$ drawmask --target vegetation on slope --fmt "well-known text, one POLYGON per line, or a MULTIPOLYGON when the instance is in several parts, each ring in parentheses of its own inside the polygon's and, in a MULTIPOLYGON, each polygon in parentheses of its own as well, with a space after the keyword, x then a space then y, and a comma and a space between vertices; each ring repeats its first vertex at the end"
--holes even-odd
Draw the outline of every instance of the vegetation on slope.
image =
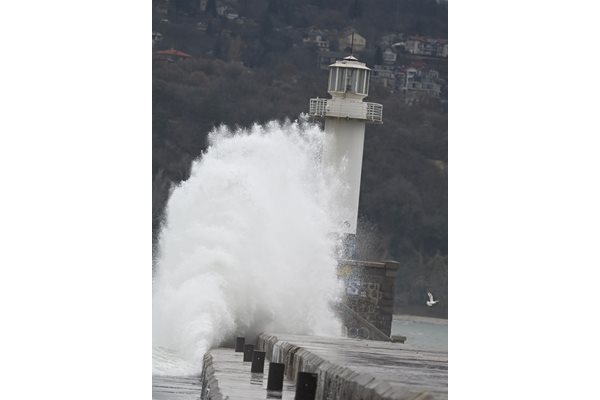
MULTIPOLYGON (((298 41, 295 31, 280 28, 285 25, 301 28, 310 25, 341 28, 351 24, 373 43, 378 36, 401 29, 405 32, 442 36, 446 33, 447 9, 432 1, 423 0, 405 1, 266 1, 252 0, 242 3, 240 13, 259 22, 256 29, 245 27, 233 37, 240 42, 223 41, 220 32, 222 21, 204 13, 210 29, 200 35, 194 28, 196 15, 203 14, 195 6, 173 18, 165 34, 165 42, 191 54, 193 58, 172 62, 153 60, 153 244, 158 234, 163 210, 172 186, 188 178, 191 161, 207 147, 206 135, 215 126, 221 124, 246 126, 275 119, 294 119, 308 110, 308 98, 326 96, 327 73, 316 68, 317 50, 309 47, 289 45, 298 41), (238 50, 240 60, 229 61, 233 50, 238 50)), ((368 125, 365 144, 361 194, 359 231, 360 257, 364 259, 396 259, 402 264, 397 286, 397 306, 416 312, 412 307, 424 305, 428 289, 441 299, 439 307, 425 308, 429 315, 447 316, 448 249, 447 244, 447 116, 446 107, 435 100, 408 106, 401 96, 373 83, 368 100, 384 104, 384 125, 368 125)), ((364 56, 368 62, 375 49, 369 48, 364 56)), ((443 61, 439 68, 444 74, 447 69, 443 61)), ((187 3, 181 0, 178 7, 187 3)))

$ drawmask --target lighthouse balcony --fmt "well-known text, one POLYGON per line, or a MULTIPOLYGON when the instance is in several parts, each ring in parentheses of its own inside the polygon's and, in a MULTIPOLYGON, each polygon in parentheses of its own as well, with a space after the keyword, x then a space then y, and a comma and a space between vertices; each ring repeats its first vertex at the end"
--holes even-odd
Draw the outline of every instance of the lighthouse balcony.
POLYGON ((355 119, 375 123, 382 123, 382 114, 383 106, 377 103, 354 101, 346 99, 330 99, 312 98, 310 101, 309 115, 317 117, 329 117, 351 119, 355 119))

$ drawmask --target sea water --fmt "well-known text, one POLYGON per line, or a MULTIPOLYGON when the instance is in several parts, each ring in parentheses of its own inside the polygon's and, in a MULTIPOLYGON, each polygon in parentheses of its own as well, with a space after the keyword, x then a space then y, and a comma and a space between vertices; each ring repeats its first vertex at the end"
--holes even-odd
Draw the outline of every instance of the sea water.
POLYGON ((336 191, 342 188, 334 172, 322 167, 321 156, 324 134, 320 127, 302 120, 294 122, 274 122, 245 129, 218 128, 209 134, 209 148, 192 166, 191 177, 173 190, 166 208, 166 220, 159 239, 159 251, 153 285, 153 375, 187 376, 200 374, 205 351, 237 336, 252 338, 263 330, 299 334, 340 335, 340 323, 328 306, 338 293, 339 285, 336 279, 336 239, 329 234, 336 231, 336 209, 332 206, 336 191))
POLYGON ((405 336, 407 338, 406 343, 412 347, 431 350, 448 351, 448 319, 422 317, 407 315, 394 315, 391 330, 393 335, 405 336))

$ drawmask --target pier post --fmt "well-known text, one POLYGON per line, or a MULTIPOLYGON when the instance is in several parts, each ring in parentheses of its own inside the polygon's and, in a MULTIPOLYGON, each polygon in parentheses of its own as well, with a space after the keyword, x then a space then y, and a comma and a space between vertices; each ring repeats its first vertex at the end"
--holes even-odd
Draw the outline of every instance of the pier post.
POLYGON ((251 370, 252 373, 263 373, 264 371, 265 352, 259 351, 254 351, 253 354, 251 370))
POLYGON ((295 400, 314 400, 316 395, 317 381, 318 376, 316 373, 302 372, 298 372, 297 378, 295 400))
POLYGON ((244 337, 237 337, 236 340, 235 348, 235 352, 242 352, 244 351, 245 339, 244 337))
POLYGON ((252 360, 254 349, 254 345, 250 344, 245 344, 244 346, 244 350, 243 361, 246 362, 251 362, 252 360))
POLYGON ((282 391, 283 388, 284 370, 285 365, 283 363, 279 363, 269 362, 269 369, 267 386, 267 390, 278 391, 282 391))

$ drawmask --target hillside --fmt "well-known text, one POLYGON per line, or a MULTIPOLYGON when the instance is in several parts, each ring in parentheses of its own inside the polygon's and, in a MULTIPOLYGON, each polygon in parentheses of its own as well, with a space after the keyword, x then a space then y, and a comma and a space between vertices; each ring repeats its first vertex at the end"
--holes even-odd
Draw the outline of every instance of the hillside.
MULTIPOLYGON (((402 312, 402 307, 429 315, 447 316, 447 164, 447 57, 411 53, 407 48, 423 38, 447 39, 447 4, 424 0, 390 1, 293 0, 205 1, 154 1, 153 103, 153 244, 156 240, 170 187, 188 178, 191 161, 207 147, 206 134, 220 123, 245 126, 274 119, 296 118, 302 112, 307 112, 309 97, 326 97, 327 72, 319 67, 323 55, 344 53, 340 39, 349 28, 366 39, 366 47, 354 53, 372 68, 378 67, 382 74, 373 79, 369 100, 384 105, 384 125, 368 125, 365 144, 361 194, 359 231, 360 257, 367 259, 397 259, 403 266, 398 282, 397 312, 402 312), (405 90, 409 68, 429 76, 438 87, 437 92, 420 92, 405 90), (442 300, 436 310, 418 308, 425 303, 427 288, 442 300), (391 42, 403 44, 391 48, 391 42), (392 49, 394 62, 388 58, 392 49)), ((433 40, 422 39, 422 43, 437 43, 433 40)))

